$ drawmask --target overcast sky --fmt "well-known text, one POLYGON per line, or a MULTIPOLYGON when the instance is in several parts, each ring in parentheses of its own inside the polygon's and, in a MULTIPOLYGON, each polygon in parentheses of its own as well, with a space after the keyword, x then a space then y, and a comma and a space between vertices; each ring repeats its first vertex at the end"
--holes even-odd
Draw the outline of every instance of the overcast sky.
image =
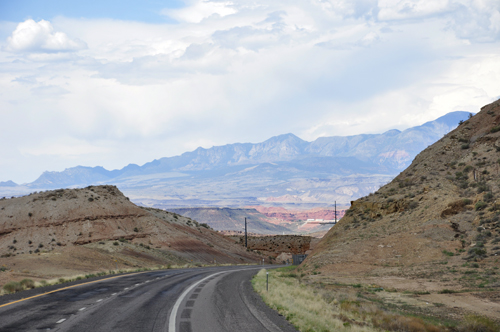
POLYGON ((476 113, 480 107, 500 97, 500 0, 331 0, 139 1, 0 0, 0 181, 32 182, 45 170, 58 171, 78 165, 120 168, 130 163, 140 164, 163 157, 177 155, 196 148, 240 142, 260 142, 277 135, 291 132, 308 141, 324 136, 380 133, 393 128, 403 129, 424 123, 452 111, 462 110, 476 113))

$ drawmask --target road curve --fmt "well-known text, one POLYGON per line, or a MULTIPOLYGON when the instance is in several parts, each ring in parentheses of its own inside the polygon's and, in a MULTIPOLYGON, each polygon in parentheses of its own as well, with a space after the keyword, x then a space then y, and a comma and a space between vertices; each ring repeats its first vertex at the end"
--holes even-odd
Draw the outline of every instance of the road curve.
MULTIPOLYGON (((250 331, 254 332, 263 331, 296 331, 285 319, 267 307, 252 289, 249 279, 262 267, 217 267, 152 271, 128 275, 75 285, 62 285, 58 291, 16 302, 10 297, 0 297, 0 331, 125 331, 199 332, 206 331, 250 331)), ((29 297, 37 289, 16 295, 29 297)))

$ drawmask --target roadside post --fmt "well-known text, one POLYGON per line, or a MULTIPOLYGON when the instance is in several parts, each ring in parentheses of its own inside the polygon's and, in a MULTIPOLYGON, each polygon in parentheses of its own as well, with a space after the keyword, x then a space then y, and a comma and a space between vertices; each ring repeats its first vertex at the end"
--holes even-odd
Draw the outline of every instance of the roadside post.
POLYGON ((268 288, 269 281, 269 272, 266 272, 266 289, 267 293, 268 291, 269 286, 268 288))

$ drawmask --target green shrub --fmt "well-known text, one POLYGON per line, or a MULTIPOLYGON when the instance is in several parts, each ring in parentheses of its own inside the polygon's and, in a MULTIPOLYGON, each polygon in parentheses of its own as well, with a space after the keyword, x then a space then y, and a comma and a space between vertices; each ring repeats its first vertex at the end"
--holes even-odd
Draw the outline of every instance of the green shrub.
POLYGON ((118 244, 119 246, 119 242, 115 241, 114 240, 113 245, 117 246, 118 244))
POLYGON ((477 211, 484 210, 482 209, 486 208, 487 204, 481 201, 478 201, 475 205, 475 210, 477 211))
POLYGON ((30 289, 35 288, 35 284, 33 280, 29 279, 23 279, 20 283, 21 286, 25 289, 30 289))
POLYGON ((446 251, 448 250, 444 250, 442 251, 443 253, 444 254, 451 257, 452 256, 454 256, 454 253, 452 252, 446 251))
POLYGON ((492 128, 490 132, 493 133, 500 131, 500 126, 496 126, 492 128))
POLYGON ((463 144, 461 147, 461 149, 469 149, 469 144, 463 144))
POLYGON ((23 288, 20 283, 12 281, 13 282, 9 282, 3 286, 3 290, 7 293, 15 293, 23 290, 23 288))
POLYGON ((132 230, 135 232, 139 232, 138 228, 136 227, 132 230))
POLYGON ((486 202, 490 202, 492 199, 493 201, 494 195, 490 192, 489 192, 485 194, 483 198, 486 202))

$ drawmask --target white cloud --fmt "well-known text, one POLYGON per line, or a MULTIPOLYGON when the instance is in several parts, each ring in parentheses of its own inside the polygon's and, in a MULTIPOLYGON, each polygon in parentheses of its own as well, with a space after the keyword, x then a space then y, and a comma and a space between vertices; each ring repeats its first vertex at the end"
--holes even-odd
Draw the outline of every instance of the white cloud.
POLYGON ((179 20, 174 24, 154 24, 106 19, 76 19, 57 17, 50 23, 27 21, 9 29, 10 38, 0 42, 6 52, 0 52, 0 142, 7 142, 9 154, 8 163, 0 163, 1 182, 10 179, 20 182, 28 164, 39 171, 62 169, 76 165, 101 165, 107 168, 120 168, 131 162, 140 164, 166 156, 177 155, 201 145, 205 147, 237 142, 260 142, 274 135, 292 132, 309 141, 322 136, 381 132, 395 127, 401 129, 428 121, 454 110, 476 111, 497 96, 500 64, 497 11, 496 1, 489 0, 409 1, 344 0, 327 1, 273 0, 248 2, 239 0, 231 2, 191 1, 185 8, 163 12, 179 20), (47 39, 57 39, 55 31, 65 31, 66 41, 85 40, 89 48, 71 47, 71 42, 47 43, 47 39), (19 30, 28 23, 37 25, 25 38, 19 30), (62 50, 80 50, 76 52, 55 52, 54 43, 62 50))
POLYGON ((393 20, 412 19, 434 15, 445 12, 449 10, 450 2, 449 0, 431 0, 433 1, 425 0, 379 0, 379 7, 378 18, 381 20, 393 20))
POLYGON ((71 40, 64 32, 55 32, 50 22, 43 20, 36 22, 31 19, 26 20, 26 21, 19 23, 15 30, 7 40, 7 50, 17 52, 41 52, 45 53, 56 52, 62 52, 75 51, 87 48, 87 45, 82 41, 78 39, 71 40))
POLYGON ((198 23, 207 18, 213 15, 217 15, 222 17, 236 13, 236 9, 232 5, 234 4, 231 2, 221 2, 202 0, 194 0, 186 7, 179 9, 166 9, 162 10, 162 14, 170 17, 180 21, 192 23, 198 23))

